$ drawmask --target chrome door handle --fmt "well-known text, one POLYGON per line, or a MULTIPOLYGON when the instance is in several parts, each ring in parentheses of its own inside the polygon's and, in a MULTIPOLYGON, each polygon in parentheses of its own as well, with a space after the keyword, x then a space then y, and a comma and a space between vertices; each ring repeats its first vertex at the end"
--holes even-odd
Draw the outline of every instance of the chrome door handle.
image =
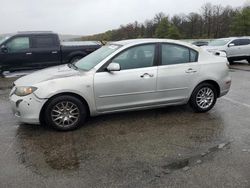
POLYGON ((32 53, 31 52, 27 52, 26 55, 32 55, 32 53))
POLYGON ((193 73, 197 72, 197 71, 191 68, 188 69, 184 72, 189 73, 193 73))
POLYGON ((55 51, 50 52, 53 54, 57 54, 59 52, 55 51))
POLYGON ((154 75, 153 74, 145 73, 139 77, 142 77, 140 78, 149 77, 153 77, 154 75))

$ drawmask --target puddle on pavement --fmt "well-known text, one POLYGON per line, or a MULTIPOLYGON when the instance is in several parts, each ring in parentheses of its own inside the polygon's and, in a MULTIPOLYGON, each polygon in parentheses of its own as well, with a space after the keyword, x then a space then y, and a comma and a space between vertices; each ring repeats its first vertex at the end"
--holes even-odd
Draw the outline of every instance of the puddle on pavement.
POLYGON ((206 151, 202 153, 188 158, 175 161, 166 165, 162 166, 163 169, 170 170, 177 170, 182 169, 186 167, 191 167, 201 163, 205 160, 207 160, 209 156, 210 156, 218 152, 224 148, 228 147, 231 142, 225 142, 227 143, 223 143, 210 148, 206 151))
MULTIPOLYGON (((17 131, 16 142, 15 146, 17 151, 16 155, 19 159, 20 163, 37 174, 46 176, 50 174, 56 174, 60 171, 64 173, 74 173, 91 167, 93 171, 98 170, 98 165, 101 168, 119 168, 117 167, 112 167, 113 163, 121 165, 125 162, 129 164, 124 164, 124 168, 135 160, 141 161, 147 163, 146 161, 152 161, 147 165, 162 163, 166 158, 169 162, 177 153, 182 151, 184 157, 185 153, 196 152, 200 149, 219 141, 223 133, 223 122, 220 117, 212 113, 202 114, 195 114, 179 107, 172 108, 126 113, 96 117, 89 121, 86 126, 72 132, 61 133, 40 126, 30 125, 20 125, 17 131), (161 156, 161 152, 166 150, 167 157, 161 156), (127 161, 127 157, 131 157, 131 161, 127 161), (163 149, 156 150, 156 146, 163 149), (122 160, 116 162, 117 157, 122 160), (165 147, 169 147, 174 149, 165 149, 165 147), (141 148, 137 147, 141 144, 141 148), (153 154, 157 152, 160 154, 153 154), (209 122, 203 123, 209 120, 209 122)), ((167 175, 167 170, 177 170, 183 168, 192 164, 192 157, 178 161, 174 161, 162 167, 157 167, 163 169, 167 175)))

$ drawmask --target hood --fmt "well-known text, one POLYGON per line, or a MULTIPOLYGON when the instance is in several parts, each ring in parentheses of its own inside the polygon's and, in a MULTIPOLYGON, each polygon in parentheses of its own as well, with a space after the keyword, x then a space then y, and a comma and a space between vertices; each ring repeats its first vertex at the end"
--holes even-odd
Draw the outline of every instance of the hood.
POLYGON ((75 69, 70 68, 66 65, 60 65, 62 66, 57 66, 40 70, 25 76, 20 78, 13 83, 17 86, 33 86, 33 85, 41 82, 55 79, 73 76, 78 75, 81 73, 77 70, 73 70, 75 69))

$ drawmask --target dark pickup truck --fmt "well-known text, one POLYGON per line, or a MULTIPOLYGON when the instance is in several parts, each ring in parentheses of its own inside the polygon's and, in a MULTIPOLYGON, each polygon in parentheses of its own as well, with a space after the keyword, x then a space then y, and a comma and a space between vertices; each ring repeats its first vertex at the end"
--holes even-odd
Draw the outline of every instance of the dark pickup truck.
POLYGON ((21 32, 16 34, 8 36, 0 40, 0 75, 2 75, 4 71, 10 71, 8 72, 23 70, 35 69, 39 69, 52 66, 69 63, 73 63, 92 52, 101 47, 101 45, 97 42, 73 42, 61 43, 57 34, 52 32, 21 32))

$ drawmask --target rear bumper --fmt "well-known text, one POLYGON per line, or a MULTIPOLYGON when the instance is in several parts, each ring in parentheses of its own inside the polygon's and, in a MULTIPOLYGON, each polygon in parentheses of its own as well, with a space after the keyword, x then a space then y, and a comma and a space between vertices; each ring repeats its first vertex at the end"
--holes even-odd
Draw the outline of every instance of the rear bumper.
POLYGON ((41 99, 37 98, 34 94, 27 95, 29 96, 20 97, 14 94, 10 96, 10 99, 12 110, 15 116, 18 120, 19 122, 31 124, 39 124, 40 122, 39 118, 41 110, 43 106, 46 101, 46 99, 41 99))
POLYGON ((221 91, 220 97, 225 96, 229 91, 229 89, 221 91))
POLYGON ((222 85, 221 86, 220 96, 218 97, 221 97, 225 95, 229 92, 231 85, 231 83, 232 81, 230 76, 228 76, 224 81, 222 85))

